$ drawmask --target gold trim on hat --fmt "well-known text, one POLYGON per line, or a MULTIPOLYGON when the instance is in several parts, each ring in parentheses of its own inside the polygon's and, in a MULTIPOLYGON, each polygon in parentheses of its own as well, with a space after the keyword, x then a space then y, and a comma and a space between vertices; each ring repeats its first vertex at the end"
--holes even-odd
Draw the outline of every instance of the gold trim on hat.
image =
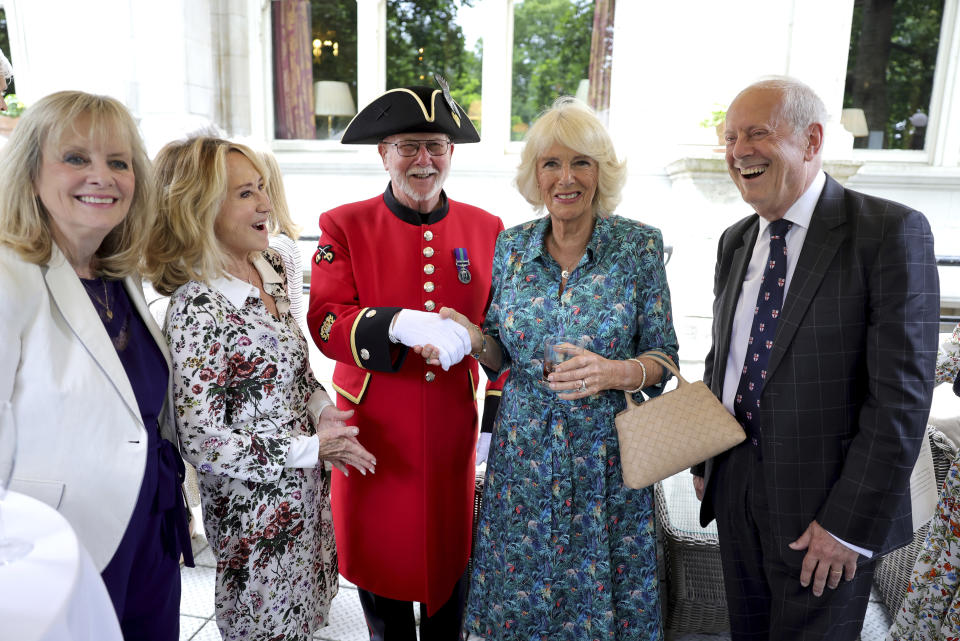
MULTIPOLYGON (((431 108, 429 112, 423 102, 417 94, 409 89, 405 88, 394 88, 383 93, 381 97, 393 92, 404 92, 410 94, 419 105, 423 113, 426 122, 434 122, 436 115, 436 100, 437 94, 442 94, 442 90, 435 89, 431 95, 431 108)), ((455 109, 451 114, 458 129, 461 125, 461 119, 455 109)))

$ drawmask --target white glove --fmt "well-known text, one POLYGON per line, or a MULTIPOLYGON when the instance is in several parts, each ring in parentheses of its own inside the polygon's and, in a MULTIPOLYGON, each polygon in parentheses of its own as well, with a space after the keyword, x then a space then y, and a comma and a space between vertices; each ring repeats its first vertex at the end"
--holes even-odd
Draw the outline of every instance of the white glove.
POLYGON ((491 432, 481 432, 479 435, 476 450, 476 459, 475 464, 479 466, 487 461, 487 459, 491 442, 491 432))
POLYGON ((471 343, 469 334, 463 326, 451 319, 443 319, 436 313, 406 309, 402 309, 397 314, 389 332, 390 340, 412 347, 430 344, 437 348, 442 369, 447 370, 471 352, 471 343))

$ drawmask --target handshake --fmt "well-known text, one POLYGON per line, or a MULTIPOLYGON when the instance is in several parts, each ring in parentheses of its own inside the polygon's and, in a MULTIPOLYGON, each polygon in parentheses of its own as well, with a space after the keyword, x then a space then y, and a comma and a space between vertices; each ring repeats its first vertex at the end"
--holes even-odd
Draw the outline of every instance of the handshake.
POLYGON ((402 309, 395 315, 389 331, 390 340, 411 347, 420 347, 430 344, 439 352, 438 357, 443 370, 447 370, 471 352, 471 341, 469 333, 464 326, 450 318, 441 318, 440 314, 407 309, 402 309))

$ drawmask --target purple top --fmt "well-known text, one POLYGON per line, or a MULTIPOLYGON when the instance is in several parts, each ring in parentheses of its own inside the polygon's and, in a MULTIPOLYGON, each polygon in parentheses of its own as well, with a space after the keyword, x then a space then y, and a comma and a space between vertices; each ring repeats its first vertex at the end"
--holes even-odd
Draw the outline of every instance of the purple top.
POLYGON ((182 553, 186 564, 191 568, 193 564, 185 507, 179 490, 185 474, 183 464, 174 444, 160 438, 159 419, 168 389, 169 369, 160 348, 133 304, 121 280, 97 279, 80 279, 116 350, 135 395, 148 438, 146 465, 137 502, 121 543, 102 575, 120 616, 122 609, 124 587, 131 581, 150 578, 137 576, 134 562, 142 545, 159 545, 171 558, 178 559, 182 553))

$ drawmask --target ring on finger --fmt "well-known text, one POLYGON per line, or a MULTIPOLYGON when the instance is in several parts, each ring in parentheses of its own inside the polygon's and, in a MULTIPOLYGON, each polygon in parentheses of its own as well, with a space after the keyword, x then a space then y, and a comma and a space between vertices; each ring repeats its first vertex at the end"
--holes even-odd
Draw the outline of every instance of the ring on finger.
POLYGON ((838 569, 833 569, 835 570, 831 570, 830 573, 832 575, 840 575, 844 572, 842 570, 838 569))
POLYGON ((576 390, 581 392, 586 390, 586 384, 584 379, 580 379, 579 387, 576 390))

